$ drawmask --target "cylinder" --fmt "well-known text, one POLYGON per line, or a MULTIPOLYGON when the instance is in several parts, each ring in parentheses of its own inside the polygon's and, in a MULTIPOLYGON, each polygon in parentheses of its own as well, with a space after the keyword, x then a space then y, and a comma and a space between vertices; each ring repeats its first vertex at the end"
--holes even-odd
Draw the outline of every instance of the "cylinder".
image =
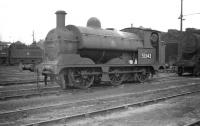
POLYGON ((61 29, 65 27, 65 16, 67 13, 65 11, 59 10, 60 11, 56 11, 55 15, 56 13, 56 28, 61 28, 61 29))

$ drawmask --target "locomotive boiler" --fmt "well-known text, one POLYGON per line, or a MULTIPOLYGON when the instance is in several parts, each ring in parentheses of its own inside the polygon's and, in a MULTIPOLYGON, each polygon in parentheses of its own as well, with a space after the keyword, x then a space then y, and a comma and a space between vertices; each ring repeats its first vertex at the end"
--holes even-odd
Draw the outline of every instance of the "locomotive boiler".
POLYGON ((125 81, 136 80, 140 82, 143 82, 156 72, 164 63, 164 46, 160 40, 160 32, 154 30, 148 29, 130 28, 126 28, 120 31, 108 29, 102 29, 100 21, 96 18, 90 18, 87 23, 87 27, 82 27, 73 25, 69 25, 65 26, 65 11, 56 11, 57 19, 57 26, 48 33, 45 40, 44 47, 45 57, 44 61, 41 65, 40 70, 45 77, 50 76, 51 79, 54 80, 64 89, 70 86, 81 88, 88 88, 94 83, 108 82, 113 85, 118 85, 125 81))
POLYGON ((200 30, 195 29, 191 28, 189 28, 183 33, 183 37, 181 41, 181 54, 179 59, 177 63, 178 71, 178 75, 180 76, 184 73, 192 73, 194 75, 200 75, 200 30))

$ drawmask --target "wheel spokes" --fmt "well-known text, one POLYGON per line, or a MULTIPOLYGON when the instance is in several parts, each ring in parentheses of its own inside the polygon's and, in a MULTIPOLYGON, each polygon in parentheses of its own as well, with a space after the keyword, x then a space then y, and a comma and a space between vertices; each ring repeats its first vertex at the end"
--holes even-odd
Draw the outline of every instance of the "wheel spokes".
POLYGON ((123 82, 124 78, 124 74, 119 73, 120 71, 121 70, 113 69, 112 71, 112 69, 109 71, 113 73, 109 74, 110 82, 111 84, 117 86, 115 85, 119 85, 123 82))
POLYGON ((94 75, 90 75, 88 74, 87 76, 87 73, 91 73, 90 71, 86 69, 87 70, 81 70, 77 69, 77 71, 75 68, 74 70, 70 70, 69 74, 69 78, 71 81, 71 82, 74 87, 82 88, 86 88, 90 87, 93 83, 94 79, 94 75))
POLYGON ((136 73, 136 77, 137 81, 142 82, 144 82, 147 78, 148 77, 147 74, 146 74, 142 72, 140 73, 136 73))

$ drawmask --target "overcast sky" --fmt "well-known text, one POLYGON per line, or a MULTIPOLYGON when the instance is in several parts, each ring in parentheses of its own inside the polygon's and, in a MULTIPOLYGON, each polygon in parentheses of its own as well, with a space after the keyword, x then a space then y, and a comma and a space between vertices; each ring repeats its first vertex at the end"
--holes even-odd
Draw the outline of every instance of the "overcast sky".
MULTIPOLYGON (((9 41, 13 42, 18 40, 24 42, 28 44, 32 43, 32 31, 35 30, 35 36, 36 40, 44 39, 49 30, 55 27, 56 23, 56 18, 54 13, 58 10, 64 10, 67 12, 66 19, 66 25, 71 24, 79 26, 86 26, 87 20, 91 17, 97 17, 101 22, 102 28, 115 28, 119 30, 126 27, 130 27, 132 23, 134 27, 144 26, 142 27, 150 28, 162 31, 166 31, 169 29, 180 29, 180 20, 177 19, 180 15, 180 6, 181 0, 0 0, 0 40, 5 41, 9 41)), ((184 15, 195 13, 200 13, 200 0, 184 0, 184 15)), ((184 21, 183 28, 189 27, 200 28, 200 14, 195 14, 197 15, 186 16, 184 21)))

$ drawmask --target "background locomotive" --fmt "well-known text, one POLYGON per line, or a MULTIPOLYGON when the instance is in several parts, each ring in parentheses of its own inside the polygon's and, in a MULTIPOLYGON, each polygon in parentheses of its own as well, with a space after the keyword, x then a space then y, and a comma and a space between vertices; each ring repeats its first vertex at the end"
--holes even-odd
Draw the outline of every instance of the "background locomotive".
POLYGON ((182 34, 183 37, 181 41, 180 56, 177 63, 178 71, 177 71, 180 76, 184 73, 186 72, 188 73, 192 73, 194 75, 200 75, 200 30, 195 29, 191 28, 188 28, 183 34, 182 32, 183 36, 182 34))
POLYGON ((35 44, 37 43, 35 42, 28 46, 18 41, 18 42, 13 43, 9 45, 7 44, 3 44, 3 42, 0 46, 1 46, 1 56, 0 54, 1 60, 1 64, 11 65, 26 64, 38 64, 42 62, 43 52, 43 50, 35 44))
POLYGON ((20 64, 18 63, 27 64, 40 64, 38 63, 42 62, 42 53, 43 55, 42 49, 39 48, 36 44, 37 43, 32 43, 32 44, 28 46, 19 42, 18 42, 11 44, 9 48, 9 64, 13 65, 14 64, 20 64))
POLYGON ((165 51, 165 63, 169 65, 170 66, 174 66, 176 63, 178 59, 179 51, 178 52, 179 48, 179 44, 181 40, 182 36, 183 38, 182 32, 181 32, 177 30, 172 29, 168 30, 168 32, 162 32, 162 41, 164 41, 166 46, 165 51))
POLYGON ((9 45, 12 43, 6 42, 1 42, 0 40, 0 64, 7 64, 8 56, 8 51, 9 45))
POLYGON ((65 11, 56 11, 57 19, 57 24, 56 28, 51 30, 47 35, 44 44, 44 61, 41 66, 39 70, 45 76, 49 76, 52 78, 64 89, 68 86, 71 86, 81 88, 86 88, 90 87, 93 83, 102 82, 109 82, 113 85, 120 85, 123 81, 136 80, 140 82, 144 82, 149 76, 155 74, 156 70, 164 67, 162 66, 165 62, 164 55, 165 50, 165 46, 161 43, 160 38, 160 32, 154 30, 146 29, 130 28, 126 28, 120 31, 106 29, 102 29, 100 21, 96 18, 89 19, 87 23, 87 27, 81 27, 73 25, 69 25, 65 26, 65 11))

